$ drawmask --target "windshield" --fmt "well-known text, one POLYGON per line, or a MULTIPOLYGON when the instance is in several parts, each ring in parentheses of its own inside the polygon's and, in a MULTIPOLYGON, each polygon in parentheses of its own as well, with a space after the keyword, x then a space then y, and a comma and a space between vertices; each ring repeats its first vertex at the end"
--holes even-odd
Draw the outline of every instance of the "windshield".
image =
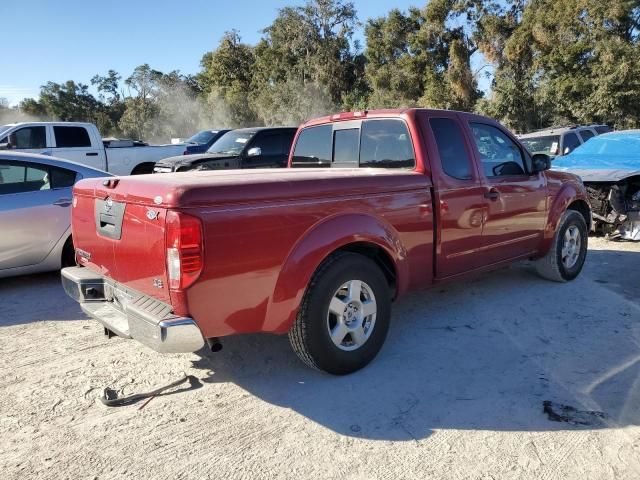
POLYGON ((232 131, 225 134, 216 141, 207 151, 208 153, 229 154, 236 155, 241 153, 244 147, 251 138, 255 135, 255 131, 248 132, 246 131, 232 131))
POLYGON ((7 130, 8 130, 12 127, 9 125, 0 125, 0 136, 7 130))
POLYGON ((520 139, 521 143, 533 154, 541 153, 549 155, 557 155, 559 147, 560 139, 559 135, 547 136, 523 138, 520 139))
POLYGON ((209 142, 219 132, 216 130, 206 130, 197 133, 185 141, 185 143, 192 144, 205 144, 209 142))

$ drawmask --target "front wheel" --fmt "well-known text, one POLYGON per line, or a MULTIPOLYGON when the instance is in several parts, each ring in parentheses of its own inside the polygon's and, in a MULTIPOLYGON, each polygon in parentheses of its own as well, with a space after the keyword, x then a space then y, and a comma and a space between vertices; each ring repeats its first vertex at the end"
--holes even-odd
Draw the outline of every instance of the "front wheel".
POLYGON ((305 294, 296 319, 289 332, 289 338, 293 349, 302 361, 309 366, 336 375, 349 374, 362 368, 372 361, 382 347, 388 331, 391 311, 391 293, 387 280, 378 266, 368 258, 354 253, 340 252, 329 257, 315 273, 305 294))
POLYGON ((566 210, 562 216, 550 249, 545 256, 536 261, 536 269, 539 275, 550 280, 560 282, 570 281, 577 277, 582 270, 587 253, 588 231, 584 217, 578 212, 573 210, 566 210))

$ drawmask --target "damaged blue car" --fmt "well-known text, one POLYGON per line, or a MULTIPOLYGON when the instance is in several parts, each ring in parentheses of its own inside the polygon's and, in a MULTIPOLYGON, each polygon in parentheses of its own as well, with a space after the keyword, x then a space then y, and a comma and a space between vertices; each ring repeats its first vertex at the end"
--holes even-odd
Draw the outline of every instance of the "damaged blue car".
POLYGON ((570 172, 580 176, 587 190, 592 208, 593 228, 598 232, 613 238, 640 241, 640 130, 628 130, 608 133, 592 138, 569 154, 558 158, 552 164, 552 169, 570 172))

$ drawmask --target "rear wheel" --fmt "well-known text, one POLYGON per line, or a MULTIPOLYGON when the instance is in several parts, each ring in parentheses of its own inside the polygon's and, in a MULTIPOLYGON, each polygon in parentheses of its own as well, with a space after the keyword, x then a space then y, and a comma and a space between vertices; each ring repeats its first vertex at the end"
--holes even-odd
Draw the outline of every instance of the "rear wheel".
POLYGON ((583 267, 587 252, 588 232, 585 220, 581 213, 574 210, 566 210, 561 219, 550 249, 545 256, 536 261, 536 269, 539 275, 552 281, 563 282, 572 280, 578 276, 583 267))
POLYGON ((379 351, 386 337, 389 325, 391 309, 391 294, 386 278, 378 266, 366 257, 353 253, 341 252, 331 256, 322 264, 314 275, 303 299, 297 318, 289 332, 289 338, 294 351, 304 363, 314 368, 338 375, 349 374, 362 368, 372 361, 379 351))
POLYGON ((75 254, 73 243, 71 237, 69 237, 64 244, 62 253, 61 262, 62 268, 68 267, 76 265, 75 254))

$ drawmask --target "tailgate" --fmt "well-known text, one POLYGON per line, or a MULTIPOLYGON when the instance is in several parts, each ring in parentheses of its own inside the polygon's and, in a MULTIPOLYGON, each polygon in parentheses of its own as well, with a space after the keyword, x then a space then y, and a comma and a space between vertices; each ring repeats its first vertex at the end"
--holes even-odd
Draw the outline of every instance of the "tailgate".
POLYGON ((152 199, 144 199, 138 196, 131 199, 127 192, 127 182, 120 182, 112 188, 103 185, 102 180, 97 181, 87 180, 78 183, 74 189, 74 206, 72 216, 72 233, 77 254, 80 264, 127 286, 127 287, 170 304, 169 290, 166 273, 165 227, 166 208, 155 206, 152 199))

